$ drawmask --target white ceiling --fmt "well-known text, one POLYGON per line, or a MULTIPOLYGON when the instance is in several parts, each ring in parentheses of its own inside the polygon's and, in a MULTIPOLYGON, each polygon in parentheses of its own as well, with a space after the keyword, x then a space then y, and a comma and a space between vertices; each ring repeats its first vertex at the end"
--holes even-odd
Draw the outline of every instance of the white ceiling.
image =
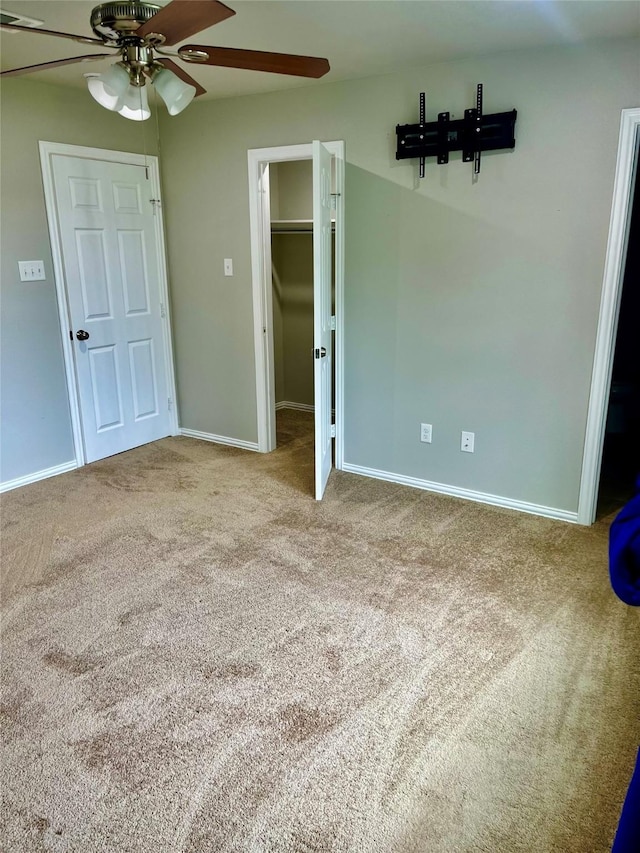
MULTIPOLYGON (((546 45, 569 44, 611 37, 640 36, 640 0, 226 0, 237 15, 187 40, 186 42, 328 57, 332 71, 319 81, 258 72, 190 65, 184 65, 208 91, 204 98, 218 98, 290 88, 385 73, 441 61, 546 45)), ((44 28, 92 36, 88 21, 95 2, 84 0, 0 0, 1 9, 44 21, 44 28)), ((102 50, 43 35, 0 33, 3 70, 102 50)), ((110 60, 33 73, 31 78, 68 85, 85 86, 83 73, 104 71, 110 60)))

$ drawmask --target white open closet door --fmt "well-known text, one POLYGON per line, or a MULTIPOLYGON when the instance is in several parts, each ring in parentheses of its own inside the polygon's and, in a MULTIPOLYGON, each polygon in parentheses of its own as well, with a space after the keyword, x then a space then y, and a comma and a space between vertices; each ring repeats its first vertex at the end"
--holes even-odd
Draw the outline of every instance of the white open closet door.
POLYGON ((313 141, 313 242, 314 264, 314 379, 315 435, 315 500, 322 499, 332 466, 332 351, 331 328, 332 270, 331 255, 332 251, 331 234, 331 153, 320 141, 313 141))

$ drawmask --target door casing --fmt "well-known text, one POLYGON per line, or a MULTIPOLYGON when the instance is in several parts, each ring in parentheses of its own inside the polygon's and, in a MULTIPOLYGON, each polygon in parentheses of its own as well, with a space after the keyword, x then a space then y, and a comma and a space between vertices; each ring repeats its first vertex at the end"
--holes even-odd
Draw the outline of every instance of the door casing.
POLYGON ((626 260, 631 201, 634 188, 636 169, 640 168, 636 158, 637 145, 640 138, 640 108, 623 109, 621 122, 609 233, 605 263, 605 267, 588 410, 577 518, 578 524, 591 525, 595 521, 607 414, 622 289, 626 260))
MULTIPOLYGON (((274 352, 270 236, 270 201, 268 189, 268 167, 270 163, 313 159, 312 143, 249 150, 248 155, 251 250, 257 409, 258 452, 269 452, 276 448, 275 415, 275 383, 273 357, 274 352)), ((345 242, 344 220, 345 148, 344 140, 322 143, 331 152, 335 165, 336 214, 335 219, 335 307, 336 327, 334 337, 335 373, 335 468, 342 469, 344 456, 344 277, 345 242)))
POLYGON ((76 466, 86 465, 82 428, 82 421, 76 377, 73 347, 69 336, 70 324, 70 313, 64 271, 51 158, 57 155, 147 167, 152 194, 155 200, 156 244, 160 294, 165 308, 163 322, 163 344, 167 373, 167 380, 174 405, 169 413, 171 432, 174 436, 179 433, 178 424, 177 399, 173 356, 166 258, 160 187, 158 158, 154 156, 41 141, 39 145, 47 218, 51 247, 67 388, 70 412, 76 466))

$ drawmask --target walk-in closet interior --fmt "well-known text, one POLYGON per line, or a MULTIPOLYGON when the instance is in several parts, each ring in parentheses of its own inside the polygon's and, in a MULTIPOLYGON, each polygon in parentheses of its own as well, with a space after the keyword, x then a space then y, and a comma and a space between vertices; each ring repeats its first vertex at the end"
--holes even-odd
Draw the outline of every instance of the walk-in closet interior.
POLYGON ((313 195, 311 159, 270 164, 269 173, 271 216, 271 240, 273 299, 273 330, 276 408, 279 422, 292 411, 307 412, 309 429, 313 431, 314 386, 313 365, 313 331, 314 309, 313 282, 313 195))

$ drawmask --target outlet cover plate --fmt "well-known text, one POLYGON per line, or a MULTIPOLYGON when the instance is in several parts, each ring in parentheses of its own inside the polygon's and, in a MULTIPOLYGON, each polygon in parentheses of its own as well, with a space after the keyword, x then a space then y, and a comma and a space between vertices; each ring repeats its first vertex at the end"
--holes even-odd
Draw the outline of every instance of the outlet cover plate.
POLYGON ((467 431, 462 431, 461 436, 461 451, 465 452, 474 453, 475 433, 467 431))
POLYGON ((421 442, 428 443, 432 442, 432 424, 421 423, 420 436, 421 442))

